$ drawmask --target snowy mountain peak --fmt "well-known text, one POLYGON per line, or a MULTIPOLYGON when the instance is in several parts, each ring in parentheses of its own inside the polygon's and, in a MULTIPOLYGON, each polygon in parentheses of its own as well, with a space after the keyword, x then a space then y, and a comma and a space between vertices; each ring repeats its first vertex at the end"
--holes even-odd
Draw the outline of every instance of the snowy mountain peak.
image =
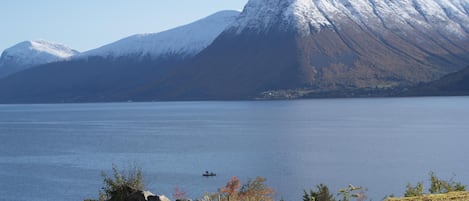
POLYGON ((285 31, 295 30, 300 31, 309 31, 311 27, 318 30, 322 27, 331 25, 329 21, 317 7, 315 1, 309 0, 250 0, 247 4, 237 20, 229 29, 234 30, 238 33, 248 30, 258 32, 267 32, 274 28, 285 31))
POLYGON ((44 40, 33 40, 29 41, 25 41, 17 44, 5 50, 4 53, 13 56, 41 56, 40 54, 44 54, 42 56, 49 55, 52 57, 60 58, 64 59, 72 56, 78 53, 77 51, 67 47, 61 44, 56 43, 52 43, 44 40), (28 55, 32 53, 36 55, 28 55))
POLYGON ((58 61, 65 60, 79 53, 75 50, 71 49, 61 44, 53 43, 42 40, 33 40, 31 41, 25 41, 17 44, 3 51, 0 60, 0 77, 10 74, 35 66, 39 65, 58 61))
POLYGON ((392 26, 406 28, 412 28, 416 26, 425 27, 428 29, 439 29, 455 36, 461 36, 469 32, 469 1, 465 0, 390 0, 386 1, 378 0, 250 0, 245 7, 239 18, 233 24, 229 29, 239 33, 247 30, 257 32, 268 32, 273 29, 282 30, 294 30, 298 32, 305 33, 316 32, 324 27, 335 26, 340 26, 341 23, 354 23, 364 26, 375 28, 378 26, 392 26))
POLYGON ((107 45, 83 53, 77 57, 80 58, 92 56, 111 57, 134 56, 144 56, 149 55, 153 58, 175 55, 186 57, 195 55, 211 44, 220 33, 230 24, 234 21, 239 14, 239 11, 221 11, 192 23, 169 30, 157 33, 138 34, 128 37, 107 45))

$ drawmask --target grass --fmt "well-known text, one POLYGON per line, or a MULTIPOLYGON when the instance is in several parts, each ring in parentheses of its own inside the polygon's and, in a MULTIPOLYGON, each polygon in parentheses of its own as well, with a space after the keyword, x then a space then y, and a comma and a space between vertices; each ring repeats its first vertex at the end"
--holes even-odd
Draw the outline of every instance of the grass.
POLYGON ((415 197, 395 198, 389 198, 384 201, 469 201, 469 191, 461 191, 459 192, 451 192, 443 194, 431 194, 420 196, 415 197))

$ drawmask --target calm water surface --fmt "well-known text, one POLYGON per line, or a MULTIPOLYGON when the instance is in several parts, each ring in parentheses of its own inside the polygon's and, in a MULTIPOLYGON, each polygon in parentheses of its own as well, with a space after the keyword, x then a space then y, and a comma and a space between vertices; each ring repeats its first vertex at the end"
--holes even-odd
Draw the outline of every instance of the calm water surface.
POLYGON ((433 170, 442 178, 448 179, 455 175, 456 180, 469 185, 469 97, 442 97, 435 98, 345 99, 251 102, 178 102, 90 104, 14 105, 0 105, 0 201, 7 201, 81 201, 86 198, 96 198, 102 184, 101 171, 109 172, 113 163, 121 167, 135 163, 143 169, 148 189, 155 193, 171 196, 177 185, 193 198, 198 198, 205 192, 213 192, 224 185, 232 176, 238 176, 242 181, 259 176, 267 177, 269 185, 277 191, 277 201, 282 197, 288 201, 301 200, 303 189, 309 189, 320 183, 326 183, 334 192, 350 183, 366 187, 368 196, 374 200, 379 200, 389 194, 402 195, 408 182, 428 181, 428 173, 433 170), (219 175, 213 178, 204 178, 200 175, 206 170, 213 171, 219 175))

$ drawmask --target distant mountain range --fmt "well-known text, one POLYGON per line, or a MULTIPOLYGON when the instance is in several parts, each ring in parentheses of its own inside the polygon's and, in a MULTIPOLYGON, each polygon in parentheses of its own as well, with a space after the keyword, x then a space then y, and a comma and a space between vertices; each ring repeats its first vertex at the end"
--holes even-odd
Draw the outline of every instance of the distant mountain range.
MULTIPOLYGON (((135 35, 87 52, 71 54, 54 60, 36 60, 34 65, 22 67, 0 80, 0 102, 70 102, 123 101, 243 99, 269 98, 269 94, 283 94, 285 99, 291 96, 286 91, 294 92, 297 97, 307 97, 337 91, 354 91, 364 89, 383 90, 410 87, 419 83, 433 81, 464 68, 469 65, 469 2, 464 0, 394 0, 390 1, 370 0, 250 0, 241 13, 234 11, 223 11, 190 24, 160 33, 135 35)), ((0 74, 11 66, 2 55, 0 62, 0 74)), ((14 56, 7 57, 19 61, 24 60, 14 56)))

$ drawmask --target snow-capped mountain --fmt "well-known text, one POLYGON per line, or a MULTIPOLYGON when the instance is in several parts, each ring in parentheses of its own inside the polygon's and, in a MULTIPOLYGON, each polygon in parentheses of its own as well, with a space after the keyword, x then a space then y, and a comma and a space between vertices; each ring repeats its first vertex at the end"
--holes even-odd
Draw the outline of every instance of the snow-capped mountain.
POLYGON ((438 30, 448 36, 459 36, 463 37, 469 30, 469 2, 466 0, 391 0, 387 1, 377 0, 250 0, 246 6, 240 17, 230 28, 235 30, 239 33, 245 30, 254 30, 258 32, 267 32, 276 27, 285 30, 294 29, 301 32, 319 31, 323 27, 337 26, 349 19, 361 26, 369 27, 374 31, 380 31, 383 26, 388 26, 392 29, 404 30, 409 29, 421 28, 429 30, 438 30))
POLYGON ((115 42, 96 49, 85 52, 79 55, 78 58, 94 56, 119 58, 117 57, 133 57, 150 56, 155 59, 167 56, 175 56, 188 57, 193 56, 211 44, 216 37, 229 25, 234 21, 239 14, 239 11, 221 11, 192 23, 169 30, 158 33, 139 34, 128 37, 115 42))
POLYGON ((372 90, 383 92, 410 87, 418 83, 431 81, 466 67, 469 63, 469 2, 464 0, 254 0, 249 1, 242 12, 221 12, 191 24, 161 33, 132 36, 75 57, 89 59, 72 59, 64 63, 53 63, 16 74, 0 80, 0 102, 48 102, 181 100, 236 99, 269 98, 270 94, 280 94, 281 98, 302 97, 316 97, 325 94, 339 96, 372 90))
POLYGON ((28 68, 36 66, 53 62, 65 60, 79 53, 77 51, 60 44, 49 42, 42 40, 33 40, 31 41, 25 41, 17 44, 3 51, 0 60, 0 78, 16 72, 24 70, 28 68))
POLYGON ((245 7, 242 13, 235 23, 234 23, 228 28, 238 33, 245 31, 258 32, 258 33, 263 32, 277 31, 277 29, 288 31, 291 29, 298 29, 296 28, 304 29, 310 25, 313 27, 320 28, 321 26, 330 25, 327 19, 315 6, 312 0, 250 0, 245 7))
POLYGON ((313 92, 336 91, 366 88, 385 88, 430 81, 465 67, 469 62, 469 4, 467 0, 286 0, 250 0, 238 18, 207 48, 201 52, 194 63, 179 77, 175 76, 169 83, 176 83, 171 91, 182 91, 179 95, 183 97, 194 91, 202 92, 198 98, 229 98, 254 97, 263 91, 298 89, 313 92), (186 75, 193 75, 189 79, 186 75))

